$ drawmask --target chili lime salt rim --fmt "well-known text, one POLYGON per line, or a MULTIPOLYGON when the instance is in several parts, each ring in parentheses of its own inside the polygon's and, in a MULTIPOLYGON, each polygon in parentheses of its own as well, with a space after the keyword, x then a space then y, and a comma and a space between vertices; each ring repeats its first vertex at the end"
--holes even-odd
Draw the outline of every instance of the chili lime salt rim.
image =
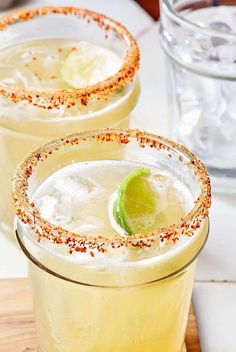
POLYGON ((37 236, 39 241, 43 238, 45 238, 54 243, 68 246, 69 252, 88 252, 94 257, 94 251, 106 252, 108 247, 114 248, 118 248, 122 246, 127 246, 143 248, 150 247, 157 239, 161 241, 168 240, 175 242, 183 235, 192 236, 201 226, 208 214, 211 203, 211 187, 209 177, 204 164, 197 158, 185 147, 166 138, 149 133, 136 130, 128 130, 111 129, 107 129, 85 132, 70 135, 56 139, 42 146, 27 156, 18 167, 14 176, 13 181, 12 197, 16 208, 16 213, 19 220, 30 226, 37 236), (179 161, 192 170, 198 180, 201 191, 199 197, 195 200, 195 204, 191 211, 177 222, 164 228, 159 228, 152 232, 148 233, 142 233, 124 237, 116 234, 111 238, 99 233, 95 237, 90 235, 71 232, 59 226, 54 225, 43 218, 40 213, 28 196, 29 180, 37 165, 47 159, 53 154, 58 152, 61 148, 65 148, 71 145, 78 145, 85 141, 95 141, 99 143, 105 143, 114 142, 125 145, 134 140, 141 149, 146 147, 155 149, 158 151, 166 150, 171 159, 171 151, 179 153, 179 161))
POLYGON ((140 58, 138 45, 135 39, 127 29, 120 23, 102 14, 91 11, 87 9, 83 9, 72 7, 43 7, 41 8, 33 8, 21 10, 2 17, 0 19, 0 31, 4 31, 10 26, 21 22, 28 21, 40 16, 42 17, 50 14, 57 15, 72 15, 78 18, 78 20, 83 20, 89 22, 93 21, 97 24, 99 28, 103 28, 105 37, 108 36, 110 30, 114 32, 120 40, 124 42, 127 48, 126 55, 119 70, 115 75, 111 76, 104 80, 93 85, 87 86, 80 88, 73 88, 57 90, 50 92, 44 92, 37 90, 33 90, 17 87, 11 87, 0 82, 0 93, 16 102, 26 101, 38 107, 50 110, 57 108, 63 105, 69 108, 73 107, 79 100, 82 105, 87 105, 90 98, 100 99, 104 99, 118 90, 123 88, 128 83, 132 82, 139 67, 140 58))

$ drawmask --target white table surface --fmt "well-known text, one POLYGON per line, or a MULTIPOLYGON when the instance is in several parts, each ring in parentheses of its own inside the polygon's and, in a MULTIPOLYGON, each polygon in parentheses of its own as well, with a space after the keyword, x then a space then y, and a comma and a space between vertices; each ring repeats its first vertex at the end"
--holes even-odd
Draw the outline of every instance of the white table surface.
MULTIPOLYGON (((196 281, 193 294, 193 298, 199 324, 202 352, 236 352, 236 340, 235 336, 236 324, 236 232, 235 228, 236 206, 236 196, 216 195, 214 193, 211 214, 211 227, 209 240, 199 259, 196 281)), ((124 23, 137 38, 141 49, 141 61, 140 78, 142 91, 137 105, 133 112, 132 126, 166 135, 169 133, 169 125, 166 100, 165 65, 164 56, 159 45, 158 25, 135 3, 131 0, 50 0, 20 1, 27 5, 42 5, 47 4, 51 5, 66 4, 90 8, 104 13, 124 23)), ((26 261, 22 253, 4 237, 0 235, 0 246, 1 250, 0 261, 0 278, 23 277, 27 275, 26 261)))

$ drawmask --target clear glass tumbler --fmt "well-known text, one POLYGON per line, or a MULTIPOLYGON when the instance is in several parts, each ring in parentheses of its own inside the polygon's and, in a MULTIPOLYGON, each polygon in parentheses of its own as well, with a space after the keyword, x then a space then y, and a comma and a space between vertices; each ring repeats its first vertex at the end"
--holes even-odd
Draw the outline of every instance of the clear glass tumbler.
MULTIPOLYGON (((106 127, 128 127, 129 121, 129 114, 137 102, 139 91, 139 85, 136 75, 139 64, 139 51, 135 40, 125 27, 104 15, 81 9, 69 7, 51 7, 22 10, 0 18, 0 50, 40 39, 41 43, 45 39, 65 39, 90 42, 113 51, 121 58, 122 64, 118 72, 105 80, 93 85, 84 87, 78 89, 72 88, 57 90, 40 87, 40 81, 35 77, 22 87, 11 85, 11 74, 20 77, 27 73, 27 66, 24 72, 17 71, 17 65, 10 66, 8 62, 0 64, 0 158, 2 167, 0 173, 0 231, 7 234, 12 238, 14 212, 10 197, 11 181, 15 167, 27 153, 50 139, 68 133, 106 127), (10 79, 8 84, 2 81, 6 72, 10 79)), ((47 52, 43 53, 39 54, 47 57, 47 52)), ((37 55, 29 51, 29 55, 37 55)))
POLYGON ((204 161, 211 175, 215 190, 223 192, 236 192, 236 101, 235 97, 236 91, 236 1, 231 1, 161 0, 161 22, 160 26, 161 42, 167 57, 168 85, 168 90, 171 109, 172 127, 172 137, 182 142, 204 161))
POLYGON ((184 342, 197 256, 204 246, 208 233, 208 211, 211 201, 210 182, 205 168, 201 162, 184 147, 164 138, 135 130, 103 130, 74 134, 51 142, 39 148, 25 159, 16 172, 13 182, 13 197, 16 208, 16 234, 19 245, 28 259, 29 273, 33 288, 37 328, 37 352, 75 352, 79 351, 150 352, 185 352, 184 342), (101 235, 93 237, 85 234, 77 234, 52 224, 44 220, 30 199, 40 183, 57 170, 72 163, 91 160, 132 160, 132 162, 146 162, 147 166, 157 166, 170 172, 182 180, 191 193, 195 200, 194 206, 190 212, 176 223, 164 228, 159 228, 151 234, 139 234, 128 237, 124 236, 108 237, 101 235), (120 260, 120 255, 125 249, 140 252, 134 261, 133 256, 124 256, 120 260), (175 243, 170 251, 161 252, 164 243, 168 243, 175 243), (76 252, 77 245, 81 253, 76 252))

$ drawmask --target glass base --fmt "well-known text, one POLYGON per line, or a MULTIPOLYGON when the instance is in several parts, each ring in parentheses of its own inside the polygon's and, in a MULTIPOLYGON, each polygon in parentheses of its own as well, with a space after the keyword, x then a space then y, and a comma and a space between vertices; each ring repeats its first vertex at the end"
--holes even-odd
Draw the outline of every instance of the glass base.
POLYGON ((212 187, 214 192, 236 194, 236 169, 223 169, 215 168, 208 166, 207 167, 207 168, 209 172, 212 184, 212 187))

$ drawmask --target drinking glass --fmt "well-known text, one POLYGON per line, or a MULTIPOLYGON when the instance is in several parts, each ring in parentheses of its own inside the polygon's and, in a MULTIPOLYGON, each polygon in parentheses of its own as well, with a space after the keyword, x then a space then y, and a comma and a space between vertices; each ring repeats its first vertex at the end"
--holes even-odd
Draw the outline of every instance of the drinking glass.
POLYGON ((16 208, 16 236, 21 249, 28 258, 30 279, 33 287, 37 330, 37 342, 38 352, 86 351, 121 352, 166 351, 170 352, 185 351, 184 341, 197 257, 206 242, 208 231, 208 211, 211 200, 210 183, 205 167, 194 155, 185 148, 165 138, 135 130, 114 130, 109 129, 70 135, 53 141, 41 147, 25 158, 18 168, 13 181, 13 197, 16 208), (55 171, 72 163, 89 161, 93 160, 132 160, 132 162, 144 162, 150 167, 154 166, 168 171, 182 181, 189 190, 195 201, 194 205, 190 212, 176 223, 164 228, 158 228, 153 233, 110 237, 103 235, 94 236, 74 233, 52 224, 44 219, 31 200, 32 195, 40 184, 55 171), (138 251, 139 256, 124 256, 120 259, 123 250, 138 251), (171 249, 163 252, 163 244, 172 243, 171 249))
MULTIPOLYGON (((45 7, 41 8, 25 9, 0 18, 0 45, 1 51, 14 45, 41 39, 65 39, 82 41, 87 41, 108 49, 117 54, 122 59, 122 65, 116 74, 96 84, 78 89, 70 88, 61 90, 45 89, 36 86, 16 87, 7 85, 0 81, 0 158, 2 167, 0 174, 0 230, 13 238, 12 234, 14 213, 10 198, 11 181, 15 167, 27 153, 48 140, 64 134, 96 128, 115 127, 128 127, 129 119, 129 114, 137 102, 139 90, 139 85, 136 75, 139 64, 139 51, 135 40, 125 27, 104 15, 81 9, 69 7, 45 7)), ((0 66, 0 73, 6 69, 9 75, 9 70, 7 63, 0 66)), ((16 68, 12 67, 14 73, 16 68)))
POLYGON ((168 78, 168 90, 172 121, 172 136, 183 143, 201 158, 205 163, 210 173, 215 190, 222 192, 236 192, 236 102, 235 98, 236 90, 236 1, 192 0, 161 0, 161 15, 160 32, 162 45, 166 54, 168 78))

